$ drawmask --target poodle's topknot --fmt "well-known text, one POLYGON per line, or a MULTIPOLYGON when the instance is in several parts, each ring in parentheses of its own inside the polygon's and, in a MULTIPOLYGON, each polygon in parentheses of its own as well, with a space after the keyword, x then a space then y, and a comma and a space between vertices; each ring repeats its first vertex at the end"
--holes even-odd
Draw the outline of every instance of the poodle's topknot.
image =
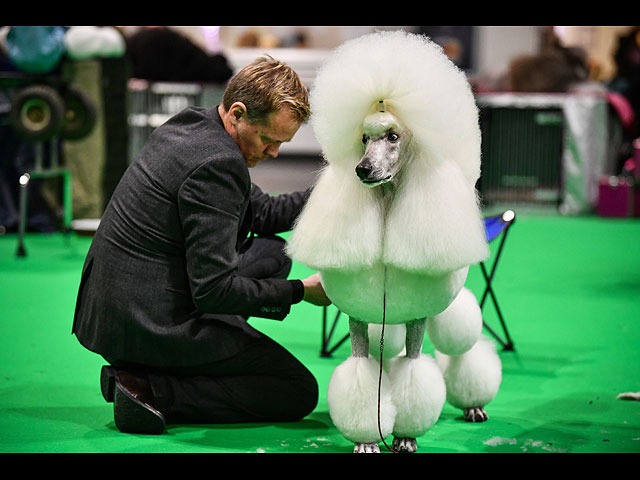
POLYGON ((288 252, 294 260, 321 271, 328 269, 360 269, 380 262, 406 270, 437 273, 449 272, 485 259, 489 253, 474 184, 480 175, 481 142, 477 106, 466 77, 445 55, 442 48, 425 37, 400 31, 388 31, 365 35, 345 43, 334 51, 319 70, 310 94, 312 126, 327 162, 289 240, 288 252), (411 160, 407 162, 390 211, 382 212, 372 190, 362 185, 353 171, 363 155, 363 119, 378 110, 380 103, 412 132, 411 160))
POLYGON ((361 154, 362 118, 376 110, 379 100, 411 130, 420 150, 430 159, 445 158, 456 162, 470 183, 475 184, 480 174, 480 135, 476 103, 466 77, 444 53, 442 47, 423 36, 399 31, 386 31, 362 36, 343 44, 334 51, 318 72, 310 96, 312 114, 311 121, 317 138, 329 163, 350 168, 354 167, 361 154))

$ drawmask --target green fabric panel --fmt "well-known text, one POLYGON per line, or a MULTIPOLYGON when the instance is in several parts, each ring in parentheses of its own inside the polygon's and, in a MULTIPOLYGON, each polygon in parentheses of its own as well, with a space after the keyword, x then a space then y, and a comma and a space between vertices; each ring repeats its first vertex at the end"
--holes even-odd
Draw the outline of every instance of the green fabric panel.
POLYGON ((103 211, 103 176, 106 154, 106 136, 104 118, 104 110, 102 86, 102 71, 100 62, 96 60, 88 60, 68 63, 66 66, 69 71, 73 72, 71 86, 85 93, 93 101, 97 111, 97 123, 92 132, 86 137, 77 141, 63 141, 63 152, 66 164, 72 174, 73 204, 74 219, 94 219, 101 218, 103 211))
MULTIPOLYGON (((640 402, 616 399, 618 393, 640 391, 640 227, 639 219, 609 219, 520 213, 508 237, 493 285, 517 351, 500 353, 503 364, 503 380, 500 394, 487 407, 489 422, 481 424, 464 423, 462 412, 446 404, 437 424, 418 440, 420 453, 640 452, 640 402)), ((353 446, 338 433, 329 417, 326 395, 329 379, 335 367, 351 352, 347 342, 330 358, 320 358, 321 309, 302 303, 294 306, 291 315, 282 322, 254 319, 250 323, 283 344, 315 373, 320 387, 320 401, 314 413, 298 423, 231 425, 170 425, 167 434, 159 436, 125 435, 117 431, 113 422, 112 405, 104 402, 99 391, 98 376, 103 360, 83 348, 70 333, 81 267, 90 241, 85 237, 31 234, 26 237, 27 258, 15 258, 16 235, 0 236, 0 370, 0 452, 63 452, 326 453, 350 453, 353 446)), ((472 266, 467 285, 479 297, 484 285, 478 266, 472 266)), ((500 329, 490 303, 484 309, 486 322, 500 329)), ((304 267, 295 264, 291 277, 300 278, 312 273, 304 267)), ((336 339, 346 332, 346 320, 340 321, 336 339)), ((432 347, 427 340, 423 351, 430 352, 432 347)))

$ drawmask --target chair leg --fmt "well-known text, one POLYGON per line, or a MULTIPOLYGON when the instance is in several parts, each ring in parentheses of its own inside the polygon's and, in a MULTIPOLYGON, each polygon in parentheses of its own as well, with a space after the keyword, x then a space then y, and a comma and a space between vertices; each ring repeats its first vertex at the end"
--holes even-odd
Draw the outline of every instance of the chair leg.
POLYGON ((498 263, 500 259, 508 231, 511 225, 510 225, 504 230, 496 256, 489 275, 483 262, 480 263, 480 267, 487 285, 485 289, 484 293, 480 302, 480 308, 483 308, 488 295, 490 295, 506 338, 504 341, 494 330, 490 328, 488 324, 483 319, 483 324, 490 334, 498 340, 503 347, 504 350, 511 351, 515 350, 514 344, 509 335, 508 330, 494 292, 492 288, 492 282, 494 278, 498 263))
POLYGON ((29 175, 26 173, 20 177, 19 196, 19 209, 20 211, 18 237, 18 245, 16 253, 16 256, 21 257, 27 256, 24 239, 27 223, 27 210, 28 190, 27 192, 28 184, 30 179, 29 175))
POLYGON ((350 337, 349 333, 348 333, 332 347, 329 347, 330 342, 333 335, 339 319, 341 315, 340 311, 337 312, 330 330, 328 335, 326 331, 327 323, 327 307, 323 307, 323 314, 322 337, 322 344, 320 356, 323 357, 331 357, 334 351, 342 345, 350 337))
POLYGON ((492 299, 492 303, 493 303, 504 333, 506 338, 506 342, 501 341, 502 344, 505 350, 511 351, 515 350, 513 342, 510 336, 504 319, 500 308, 498 304, 496 296, 491 287, 489 287, 489 292, 492 299))

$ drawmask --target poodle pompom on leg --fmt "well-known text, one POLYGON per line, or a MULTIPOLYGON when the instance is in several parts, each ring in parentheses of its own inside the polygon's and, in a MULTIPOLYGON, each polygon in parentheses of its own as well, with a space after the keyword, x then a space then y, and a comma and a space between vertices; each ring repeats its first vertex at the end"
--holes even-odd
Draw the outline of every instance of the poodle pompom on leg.
POLYGON ((379 452, 380 431, 385 438, 391 434, 395 419, 396 409, 392 401, 389 380, 384 372, 382 377, 380 395, 380 430, 378 428, 378 389, 380 370, 379 362, 368 354, 367 324, 350 320, 350 330, 352 345, 352 355, 335 369, 330 380, 327 397, 332 421, 344 437, 356 444, 354 449, 355 453, 379 452))
POLYGON ((447 400, 451 405, 464 411, 465 419, 470 422, 482 422, 489 419, 484 407, 494 399, 499 389, 502 378, 502 368, 500 359, 496 351, 495 344, 483 335, 473 348, 464 354, 457 356, 448 356, 436 351, 436 357, 438 364, 442 370, 446 384, 447 400))
POLYGON ((473 347, 480 337, 483 325, 481 309, 474 294, 468 288, 463 288, 448 308, 441 313, 427 320, 427 332, 432 343, 436 350, 447 355, 461 355, 473 347))
POLYGON ((394 439, 392 448, 398 451, 410 453, 417 451, 417 443, 415 439, 428 431, 437 421, 441 413, 446 397, 446 388, 442 374, 432 357, 422 354, 417 358, 399 357, 391 360, 390 375, 392 384, 393 398, 397 411, 395 424, 393 429, 394 439))
POLYGON ((406 356, 394 358, 390 361, 389 374, 393 398, 397 411, 393 433, 394 435, 393 449, 400 452, 412 453, 417 450, 416 438, 422 435, 435 424, 439 417, 446 398, 446 389, 442 373, 433 358, 421 353, 425 327, 425 320, 418 320, 407 324, 406 356))

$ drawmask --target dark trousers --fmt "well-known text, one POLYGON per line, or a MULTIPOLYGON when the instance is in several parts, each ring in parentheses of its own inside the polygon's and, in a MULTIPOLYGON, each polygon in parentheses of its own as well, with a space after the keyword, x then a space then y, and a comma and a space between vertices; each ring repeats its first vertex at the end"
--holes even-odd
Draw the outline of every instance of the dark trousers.
MULTIPOLYGON (((154 397, 154 407, 164 414, 167 423, 233 423, 283 421, 296 421, 306 416, 315 408, 318 398, 318 385, 311 372, 283 347, 249 325, 245 319, 239 316, 226 316, 222 321, 238 335, 247 338, 247 348, 235 356, 215 363, 190 367, 180 367, 146 368, 142 366, 123 364, 112 359, 108 361, 118 368, 130 369, 147 374, 154 397)), ((241 257, 239 274, 254 278, 286 278, 291 268, 291 262, 283 252, 284 242, 278 237, 258 237, 241 257)))

